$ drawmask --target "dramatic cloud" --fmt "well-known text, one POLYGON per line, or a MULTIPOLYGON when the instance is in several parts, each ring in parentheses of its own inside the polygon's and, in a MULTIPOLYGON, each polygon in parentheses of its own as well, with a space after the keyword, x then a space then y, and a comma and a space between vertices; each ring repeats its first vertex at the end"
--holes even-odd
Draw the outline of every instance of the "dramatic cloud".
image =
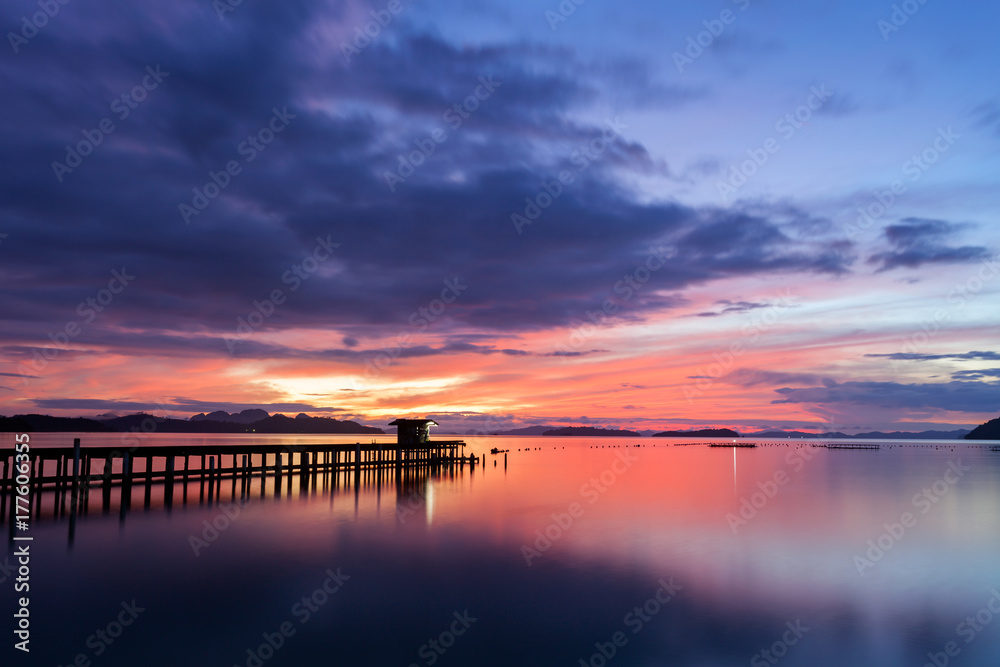
POLYGON ((949 247, 945 245, 948 238, 957 232, 961 227, 945 221, 914 218, 906 218, 898 224, 885 227, 884 235, 892 250, 875 254, 869 259, 869 263, 879 265, 879 272, 902 267, 909 268, 917 268, 926 264, 937 264, 958 263, 989 258, 991 252, 984 246, 974 246, 949 247))
POLYGON ((956 380, 978 380, 992 378, 1000 378, 1000 368, 991 368, 993 369, 970 370, 958 371, 952 374, 952 378, 956 380))
POLYGON ((732 372, 719 378, 723 381, 731 384, 745 387, 766 386, 776 386, 793 384, 798 385, 807 385, 819 382, 828 383, 834 380, 820 378, 814 374, 795 373, 743 368, 732 372))
MULTIPOLYGON (((35 94, 14 102, 4 139, 10 147, 3 212, 12 222, 5 272, 11 277, 0 290, 6 317, 24 325, 0 335, 21 342, 27 330, 43 339, 73 321, 84 330, 74 342, 119 346, 118 331, 135 331, 170 355, 173 334, 228 334, 277 288, 288 298, 262 328, 329 327, 346 331, 350 341, 378 335, 383 324, 405 325, 452 280, 466 287, 446 315, 448 323, 495 330, 529 330, 570 324, 644 262, 652 247, 669 243, 677 254, 627 306, 630 319, 674 305, 664 292, 719 278, 775 272, 843 273, 850 262, 844 251, 790 236, 783 223, 758 214, 639 203, 616 183, 616 173, 656 169, 645 147, 620 135, 604 142, 605 124, 567 120, 566 113, 595 104, 598 89, 646 86, 648 77, 622 81, 618 69, 584 67, 572 50, 510 46, 457 47, 429 34, 402 32, 367 49, 345 66, 339 55, 322 58, 302 45, 317 20, 337 20, 325 4, 301 2, 279 7, 241 7, 228 24, 203 23, 209 8, 189 5, 147 16, 131 12, 117 28, 111 18, 100 33, 121 35, 118 51, 80 49, 78 33, 54 27, 43 59, 2 65, 6 75, 35 94), (57 178, 50 168, 104 116, 115 116, 107 102, 142 80, 148 66, 161 66, 164 80, 71 172, 57 178), (565 168, 577 175, 554 205, 520 235, 509 219, 565 168), (185 218, 178 206, 193 206, 200 191, 234 158, 243 166, 205 209, 185 218), (92 87, 73 99, 63 94, 66 61, 96 79, 92 87), (257 150, 245 141, 273 121, 275 108, 288 124, 273 142, 257 150), (104 307, 89 306, 113 276, 115 270, 135 278, 104 307), (173 49, 163 23, 189 35, 183 53, 173 49), (486 100, 474 97, 482 79, 496 81, 486 100), (471 100, 467 120, 448 111, 471 100), (434 154, 409 160, 429 140, 434 154), (404 182, 387 185, 385 174, 405 174, 404 182), (448 137, 440 146, 428 138, 437 129, 448 137), (246 58, 220 57, 222 53, 244 51, 246 58), (552 157, 538 160, 541 146, 552 157)), ((695 95, 678 87, 662 89, 658 99, 682 103, 695 95)))
POLYGON ((725 299, 717 302, 716 305, 723 307, 716 311, 708 311, 697 313, 698 317, 715 317, 731 313, 744 313, 755 309, 766 308, 769 304, 761 302, 749 302, 743 301, 733 302, 725 299))
POLYGON ((233 404, 222 402, 211 402, 180 398, 172 398, 163 403, 88 399, 54 398, 52 399, 37 399, 31 402, 37 408, 43 410, 83 410, 141 412, 158 413, 175 411, 186 417, 189 413, 218 411, 237 412, 247 409, 262 409, 270 413, 289 412, 320 412, 324 413, 343 412, 342 408, 320 407, 304 403, 285 403, 233 404))
MULTIPOLYGON (((178 396, 170 410, 263 409, 384 415, 398 411, 533 415, 534 423, 554 423, 558 415, 599 414, 606 425, 625 412, 638 424, 670 419, 705 425, 755 405, 762 419, 810 420, 809 408, 772 407, 770 389, 872 377, 854 341, 891 340, 900 323, 918 320, 917 303, 941 297, 938 287, 913 282, 903 300, 891 268, 935 268, 982 259, 994 244, 995 101, 982 92, 997 45, 988 39, 971 40, 978 56, 944 71, 923 64, 921 53, 950 49, 945 29, 864 64, 877 75, 859 79, 857 54, 884 46, 877 31, 859 32, 857 2, 829 6, 830 53, 760 22, 798 20, 790 8, 746 12, 681 72, 670 57, 709 16, 696 4, 629 3, 607 21, 586 7, 553 32, 535 2, 411 4, 367 43, 345 49, 384 3, 316 0, 240 4, 220 19, 211 1, 183 0, 166 4, 139 1, 110 10, 73 2, 0 62, 5 122, 0 128, 0 369, 4 414, 29 406, 57 412, 154 409, 161 395, 178 396), (924 169, 890 205, 879 199, 900 165, 933 144, 942 118, 954 118, 959 143, 924 169), (737 340, 744 345, 710 399, 691 406, 683 391, 695 381, 720 379, 708 369, 737 340), (855 238, 844 231, 875 203, 885 210, 855 238), (817 86, 832 93, 818 108, 805 107, 817 86), (935 106, 915 103, 917 90, 935 90, 935 106), (720 180, 738 193, 721 201, 720 180)), ((983 286, 941 337, 951 349, 982 350, 997 286, 981 274, 983 286)), ((18 31, 26 5, 0 5, 0 24, 18 31)), ((971 8, 954 27, 989 23, 971 8)))
POLYGON ((772 402, 776 404, 805 403, 815 405, 843 403, 873 406, 888 409, 930 408, 961 413, 994 413, 1000 410, 1000 384, 956 381, 941 383, 925 383, 903 384, 892 382, 852 382, 834 383, 821 387, 791 388, 786 387, 775 390, 783 397, 772 402))
POLYGON ((927 361, 948 359, 955 360, 981 360, 1000 361, 1000 352, 986 351, 971 351, 966 353, 944 354, 906 353, 874 354, 866 354, 865 357, 886 358, 894 360, 927 361))

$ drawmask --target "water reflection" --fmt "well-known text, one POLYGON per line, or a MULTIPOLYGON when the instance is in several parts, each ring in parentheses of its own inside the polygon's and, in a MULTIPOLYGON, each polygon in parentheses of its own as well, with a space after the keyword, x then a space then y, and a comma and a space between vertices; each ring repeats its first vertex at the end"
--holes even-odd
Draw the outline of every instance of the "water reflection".
POLYGON ((74 551, 65 550, 65 517, 53 517, 35 527, 36 571, 45 582, 32 601, 40 635, 37 660, 66 665, 80 652, 103 665, 254 664, 251 654, 287 621, 294 631, 263 665, 429 665, 541 665, 923 665, 953 641, 960 651, 951 664, 993 666, 1000 649, 1000 618, 973 635, 959 633, 959 624, 988 607, 1000 580, 1000 459, 995 452, 956 444, 901 443, 874 451, 834 451, 796 443, 736 450, 654 442, 577 440, 469 438, 470 449, 510 448, 510 466, 489 455, 486 466, 410 475, 378 474, 287 480, 280 490, 228 483, 203 499, 198 486, 175 487, 172 507, 163 489, 153 488, 147 511, 141 490, 123 528, 117 507, 104 514, 95 495, 88 514, 79 516, 74 551), (89 635, 132 598, 147 609, 99 658, 85 643, 89 635), (337 570, 349 578, 303 621, 295 605, 324 598, 317 593, 337 570), (901 517, 909 511, 916 520, 900 534, 901 517), (859 573, 857 556, 872 562, 859 573), (227 516, 235 497, 239 514, 227 516), (666 602, 665 583, 676 589, 666 602))

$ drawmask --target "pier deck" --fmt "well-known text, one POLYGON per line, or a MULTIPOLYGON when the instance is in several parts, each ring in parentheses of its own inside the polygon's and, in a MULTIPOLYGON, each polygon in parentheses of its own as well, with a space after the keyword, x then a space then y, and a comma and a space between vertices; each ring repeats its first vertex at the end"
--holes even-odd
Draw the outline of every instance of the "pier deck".
POLYGON ((30 474, 23 476, 17 475, 15 451, 11 449, 0 450, 0 523, 14 515, 15 487, 27 486, 37 516, 42 516, 42 496, 51 498, 51 517, 66 514, 67 503, 72 514, 87 512, 92 492, 101 492, 103 509, 107 511, 112 503, 112 489, 118 488, 117 503, 123 513, 131 505, 134 486, 144 487, 147 506, 153 485, 163 486, 163 504, 171 505, 176 484, 180 482, 183 495, 187 500, 189 481, 198 485, 202 499, 207 491, 209 500, 220 497, 222 480, 230 480, 234 498, 239 486, 241 497, 249 492, 252 480, 258 480, 260 495, 270 486, 274 495, 281 495, 283 486, 290 490, 295 480, 303 491, 314 485, 319 476, 335 479, 342 475, 354 475, 358 481, 362 474, 394 473, 397 481, 449 467, 473 466, 483 458, 461 454, 466 443, 459 440, 422 442, 417 444, 375 443, 281 445, 236 445, 232 444, 143 446, 126 449, 108 446, 82 446, 76 438, 72 447, 31 448, 29 455, 30 474))

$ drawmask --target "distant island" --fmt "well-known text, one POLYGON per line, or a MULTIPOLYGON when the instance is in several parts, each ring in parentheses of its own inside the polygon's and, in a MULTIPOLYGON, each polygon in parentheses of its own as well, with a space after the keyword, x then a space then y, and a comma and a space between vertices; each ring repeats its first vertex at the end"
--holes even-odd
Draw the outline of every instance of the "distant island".
POLYGON ((852 437, 840 432, 812 433, 797 431, 783 431, 776 430, 747 434, 748 437, 761 438, 815 438, 830 439, 834 438, 838 439, 852 437))
POLYGON ((237 413, 228 413, 224 411, 215 411, 207 414, 201 413, 192 416, 189 421, 210 421, 249 424, 268 418, 270 416, 267 411, 260 409, 247 409, 237 413))
POLYGON ((466 432, 466 435, 485 435, 508 436, 538 436, 542 435, 547 431, 551 430, 555 427, 548 425, 535 425, 521 428, 503 431, 494 431, 470 430, 466 432))
POLYGON ((385 434, 381 428, 365 426, 349 420, 341 421, 326 417, 311 417, 302 413, 293 418, 281 414, 271 415, 262 410, 246 410, 240 413, 213 412, 208 415, 198 414, 188 420, 158 417, 144 413, 139 413, 122 417, 110 416, 97 419, 57 417, 35 414, 0 417, 0 432, 139 432, 184 433, 230 433, 353 434, 385 434))
POLYGON ((996 418, 978 426, 966 435, 964 439, 975 440, 1000 440, 1000 418, 996 418))
POLYGON ((746 437, 761 438, 799 438, 822 439, 890 439, 913 440, 927 439, 936 440, 952 440, 961 439, 967 435, 969 431, 961 429, 950 431, 943 431, 901 432, 897 431, 889 433, 875 431, 850 435, 839 432, 811 433, 798 431, 771 431, 747 434, 746 437))
POLYGON ((626 430, 615 430, 592 427, 564 427, 543 432, 542 436, 593 436, 616 437, 642 437, 638 432, 626 430))
POLYGON ((653 434, 651 437, 694 437, 717 438, 725 437, 726 438, 738 438, 742 436, 734 430, 726 429, 701 429, 703 430, 683 431, 665 431, 653 434))

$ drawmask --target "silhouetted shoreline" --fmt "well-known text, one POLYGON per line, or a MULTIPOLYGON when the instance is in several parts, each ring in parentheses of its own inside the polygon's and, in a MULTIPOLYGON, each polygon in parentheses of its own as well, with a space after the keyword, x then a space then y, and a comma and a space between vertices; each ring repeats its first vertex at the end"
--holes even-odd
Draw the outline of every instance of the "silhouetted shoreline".
POLYGON ((143 413, 101 420, 82 418, 66 418, 35 414, 0 417, 0 432, 140 432, 179 433, 222 433, 359 434, 382 435, 386 433, 381 428, 365 426, 352 421, 342 421, 325 417, 310 417, 304 414, 294 418, 274 414, 247 424, 234 421, 218 421, 204 418, 187 420, 158 417, 143 413))

